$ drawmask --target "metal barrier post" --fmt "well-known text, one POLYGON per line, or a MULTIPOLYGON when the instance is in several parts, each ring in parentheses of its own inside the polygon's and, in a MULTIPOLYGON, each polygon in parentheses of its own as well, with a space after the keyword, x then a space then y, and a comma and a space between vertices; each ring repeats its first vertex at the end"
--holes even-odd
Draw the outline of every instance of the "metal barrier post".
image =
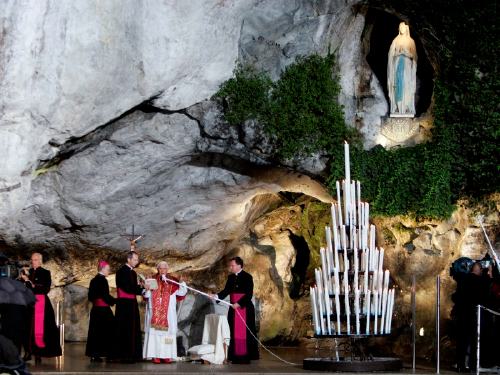
POLYGON ((63 301, 58 301, 56 304, 56 324, 59 330, 60 340, 60 344, 62 352, 62 356, 64 354, 65 334, 65 328, 64 323, 63 310, 64 306, 63 301))
POLYGON ((481 312, 481 305, 477 305, 477 338, 476 357, 476 374, 479 374, 480 370, 480 336, 481 312))
POLYGON ((436 279, 436 374, 440 374, 440 275, 438 275, 436 279))
POLYGON ((415 275, 412 275, 411 299, 412 319, 412 369, 414 373, 416 369, 416 279, 415 275))

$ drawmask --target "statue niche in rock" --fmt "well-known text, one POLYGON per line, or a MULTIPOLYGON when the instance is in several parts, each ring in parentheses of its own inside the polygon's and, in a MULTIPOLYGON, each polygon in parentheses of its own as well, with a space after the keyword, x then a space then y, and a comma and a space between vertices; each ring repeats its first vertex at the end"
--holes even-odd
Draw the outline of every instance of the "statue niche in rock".
POLYGON ((414 40, 410 37, 409 26, 402 21, 399 26, 399 34, 393 41, 390 47, 388 55, 388 65, 387 69, 388 91, 390 102, 390 117, 415 117, 415 111, 416 72, 417 64, 417 59, 416 46, 414 40))

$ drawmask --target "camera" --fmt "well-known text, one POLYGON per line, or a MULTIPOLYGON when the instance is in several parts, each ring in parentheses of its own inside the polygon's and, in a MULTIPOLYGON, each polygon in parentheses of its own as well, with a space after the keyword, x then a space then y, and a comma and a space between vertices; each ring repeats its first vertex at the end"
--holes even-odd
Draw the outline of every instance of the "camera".
POLYGON ((0 277, 7 277, 12 279, 16 279, 22 274, 28 275, 29 265, 14 261, 9 260, 5 255, 0 253, 0 277))
POLYGON ((459 258, 453 262, 450 268, 450 276, 455 280, 462 275, 470 273, 471 270, 474 264, 478 263, 483 271, 487 270, 490 266, 494 265, 493 259, 487 254, 483 259, 479 260, 474 260, 470 258, 464 257, 459 258))

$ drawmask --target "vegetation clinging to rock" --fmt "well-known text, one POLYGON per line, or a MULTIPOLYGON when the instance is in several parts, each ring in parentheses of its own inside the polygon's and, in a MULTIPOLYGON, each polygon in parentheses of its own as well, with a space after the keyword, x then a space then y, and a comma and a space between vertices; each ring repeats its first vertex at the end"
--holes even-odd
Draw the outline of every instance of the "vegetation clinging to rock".
POLYGON ((315 55, 299 59, 285 70, 278 82, 273 82, 266 74, 240 67, 232 78, 223 84, 217 96, 223 99, 225 117, 230 124, 238 126, 247 119, 257 119, 274 142, 277 158, 290 158, 319 152, 330 158, 329 175, 325 181, 334 193, 336 180, 344 178, 342 142, 347 139, 352 145, 352 178, 362 180, 362 198, 372 203, 372 213, 385 216, 408 215, 424 218, 444 218, 450 215, 459 199, 468 198, 474 201, 499 190, 500 180, 498 153, 500 130, 500 114, 497 94, 500 90, 500 76, 498 72, 498 48, 494 1, 468 2, 464 0, 458 3, 447 0, 425 0, 417 4, 410 0, 371 0, 367 4, 406 16, 414 30, 418 30, 438 69, 434 92, 434 125, 431 141, 409 148, 385 149, 379 145, 370 150, 362 150, 358 132, 345 125, 338 99, 340 88, 333 55, 322 57, 315 55))

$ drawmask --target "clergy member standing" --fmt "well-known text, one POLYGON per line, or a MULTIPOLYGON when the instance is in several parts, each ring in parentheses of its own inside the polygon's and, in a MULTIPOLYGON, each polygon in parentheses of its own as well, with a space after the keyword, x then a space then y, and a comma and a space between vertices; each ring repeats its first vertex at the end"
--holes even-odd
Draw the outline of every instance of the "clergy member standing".
POLYGON ((43 259, 41 253, 33 253, 31 257, 31 267, 29 271, 29 276, 24 274, 21 276, 24 281, 26 286, 35 294, 36 301, 33 313, 29 323, 31 335, 29 352, 25 356, 25 360, 30 360, 34 354, 36 362, 40 362, 42 357, 53 357, 60 356, 62 352, 60 344, 60 337, 59 330, 56 325, 54 311, 48 296, 51 285, 51 275, 50 271, 42 267, 42 263, 43 259))
POLYGON ((116 278, 117 296, 115 313, 117 332, 116 351, 117 357, 126 363, 133 363, 142 359, 142 345, 140 319, 138 304, 136 296, 144 294, 145 290, 138 280, 137 273, 133 270, 139 264, 139 257, 137 253, 131 251, 127 253, 127 262, 116 272, 116 278))
POLYGON ((143 353, 144 358, 151 359, 153 363, 170 363, 177 359, 177 314, 176 309, 177 301, 183 300, 188 292, 184 282, 179 286, 166 280, 166 278, 179 282, 179 280, 168 274, 168 263, 163 261, 157 264, 157 273, 154 277, 158 287, 147 291, 145 295, 148 300, 147 305, 145 324, 145 337, 143 353))
POLYGON ((229 276, 224 289, 215 296, 222 300, 229 295, 232 307, 228 313, 228 320, 230 328, 231 336, 230 344, 228 352, 228 359, 233 363, 242 364, 249 363, 249 361, 259 359, 258 344, 253 336, 256 337, 255 310, 252 300, 253 292, 253 279, 251 275, 243 270, 244 263, 240 257, 230 258, 229 267, 231 273, 229 276))
POLYGON ((89 301, 93 304, 90 315, 88 334, 86 348, 86 356, 90 357, 92 362, 101 362, 103 357, 112 358, 114 354, 112 349, 115 345, 115 337, 116 331, 114 315, 110 307, 115 304, 115 298, 110 295, 108 282, 106 278, 110 272, 110 265, 105 261, 101 260, 98 264, 98 273, 91 281, 89 286, 88 297, 89 301))

